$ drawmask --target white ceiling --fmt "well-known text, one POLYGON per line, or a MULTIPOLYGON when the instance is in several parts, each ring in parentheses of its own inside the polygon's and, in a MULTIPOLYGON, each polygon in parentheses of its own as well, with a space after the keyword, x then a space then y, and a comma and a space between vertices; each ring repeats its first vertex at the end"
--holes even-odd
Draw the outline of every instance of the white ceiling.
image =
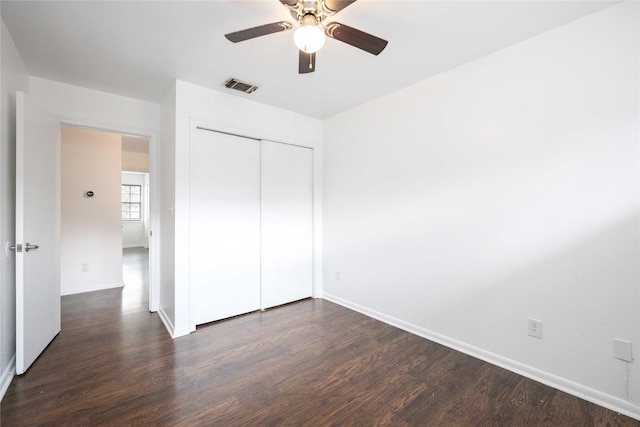
POLYGON ((390 44, 378 57, 334 40, 329 40, 317 56, 317 72, 304 75, 298 75, 298 58, 291 31, 274 34, 234 44, 222 37, 226 33, 281 20, 291 20, 291 16, 278 0, 240 1, 4 1, 0 2, 2 17, 31 75, 154 102, 161 102, 174 80, 178 79, 318 118, 324 118, 374 99, 611 5, 613 1, 391 1, 359 0, 326 22, 338 21, 388 40, 390 44), (261 89, 249 95, 222 87, 222 82, 231 76, 257 84, 261 89))

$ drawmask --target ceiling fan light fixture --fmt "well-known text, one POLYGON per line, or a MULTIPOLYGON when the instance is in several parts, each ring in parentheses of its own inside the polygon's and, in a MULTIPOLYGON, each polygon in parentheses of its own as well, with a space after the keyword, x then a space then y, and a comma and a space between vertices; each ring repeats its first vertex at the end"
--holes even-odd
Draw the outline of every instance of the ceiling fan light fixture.
POLYGON ((228 40, 235 43, 284 31, 294 29, 294 42, 299 51, 298 68, 299 74, 313 73, 316 69, 316 52, 323 47, 327 37, 360 49, 374 55, 380 54, 389 43, 385 40, 352 27, 336 22, 324 23, 327 18, 331 17, 358 0, 279 0, 289 11, 295 23, 284 21, 275 22, 225 34, 228 40))
POLYGON ((323 29, 318 23, 317 18, 312 14, 308 14, 301 18, 300 25, 294 32, 294 42, 298 49, 306 53, 312 53, 316 52, 323 47, 326 37, 323 29))

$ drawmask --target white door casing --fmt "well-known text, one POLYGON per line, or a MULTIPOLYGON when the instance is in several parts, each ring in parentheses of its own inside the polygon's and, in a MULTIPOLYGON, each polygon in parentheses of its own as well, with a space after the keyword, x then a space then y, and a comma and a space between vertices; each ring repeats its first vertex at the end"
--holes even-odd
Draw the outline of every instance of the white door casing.
POLYGON ((23 374, 60 331, 60 221, 60 125, 55 117, 37 105, 25 93, 17 92, 16 186, 16 373, 23 374), (27 244, 39 247, 27 250, 27 244))

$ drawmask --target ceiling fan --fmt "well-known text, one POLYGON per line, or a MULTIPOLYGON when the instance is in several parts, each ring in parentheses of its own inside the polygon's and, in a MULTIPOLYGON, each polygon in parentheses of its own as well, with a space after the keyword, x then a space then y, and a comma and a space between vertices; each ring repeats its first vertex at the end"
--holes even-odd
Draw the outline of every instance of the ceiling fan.
POLYGON ((299 50, 299 74, 315 72, 316 53, 324 44, 326 36, 361 49, 375 55, 381 53, 387 45, 387 41, 349 26, 336 22, 325 24, 324 21, 355 2, 357 0, 316 0, 312 1, 294 0, 278 0, 288 9, 296 22, 281 21, 250 28, 224 35, 229 40, 235 43, 270 34, 289 30, 295 28, 294 41, 299 50))

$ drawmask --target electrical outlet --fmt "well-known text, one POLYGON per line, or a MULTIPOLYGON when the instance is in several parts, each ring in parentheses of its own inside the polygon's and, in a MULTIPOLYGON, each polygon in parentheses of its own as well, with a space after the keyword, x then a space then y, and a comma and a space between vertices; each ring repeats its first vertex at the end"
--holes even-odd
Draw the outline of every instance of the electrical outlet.
POLYGON ((543 326, 543 322, 539 320, 531 318, 529 318, 528 321, 528 335, 539 339, 542 339, 543 326))
POLYGON ((82 272, 87 272, 89 269, 89 267, 88 263, 82 263, 82 272))
POLYGON ((631 341, 614 338, 613 343, 613 347, 614 357, 621 360, 628 362, 633 362, 632 345, 631 341))
POLYGON ((340 271, 335 271, 335 276, 334 276, 336 281, 340 281, 341 279, 341 275, 340 271))

